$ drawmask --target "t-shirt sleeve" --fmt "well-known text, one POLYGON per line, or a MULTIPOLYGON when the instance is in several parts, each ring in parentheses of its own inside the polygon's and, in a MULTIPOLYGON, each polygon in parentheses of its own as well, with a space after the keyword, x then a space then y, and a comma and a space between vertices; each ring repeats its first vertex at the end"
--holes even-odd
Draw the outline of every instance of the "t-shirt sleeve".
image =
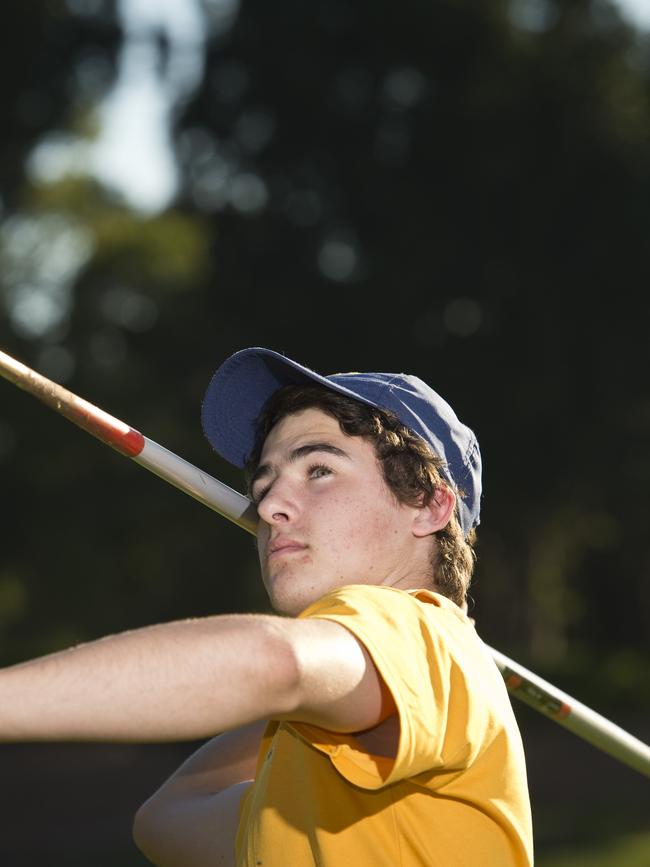
POLYGON ((351 782, 368 789, 375 789, 427 771, 463 769, 467 764, 469 752, 467 730, 469 721, 468 692, 462 669, 458 664, 453 649, 462 639, 462 632, 470 629, 459 615, 440 604, 422 603, 412 595, 393 588, 361 585, 351 585, 330 592, 301 613, 300 617, 326 619, 338 622, 352 632, 368 651, 379 674, 392 694, 398 713, 400 730, 398 750, 394 759, 367 753, 351 734, 340 734, 302 723, 290 723, 299 736, 327 755, 340 773, 351 782))

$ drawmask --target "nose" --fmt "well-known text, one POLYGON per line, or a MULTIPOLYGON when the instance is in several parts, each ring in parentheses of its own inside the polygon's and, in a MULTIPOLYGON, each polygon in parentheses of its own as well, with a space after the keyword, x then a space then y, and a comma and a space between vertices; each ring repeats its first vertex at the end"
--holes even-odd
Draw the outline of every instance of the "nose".
POLYGON ((295 495, 287 481, 277 478, 259 504, 257 509, 259 517, 267 524, 272 525, 292 522, 298 514, 298 507, 295 495))

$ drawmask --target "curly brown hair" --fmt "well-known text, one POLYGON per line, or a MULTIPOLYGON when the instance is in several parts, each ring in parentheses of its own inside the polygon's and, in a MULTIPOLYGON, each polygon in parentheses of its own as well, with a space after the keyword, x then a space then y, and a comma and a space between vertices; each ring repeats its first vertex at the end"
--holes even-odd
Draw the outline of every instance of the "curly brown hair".
MULTIPOLYGON (((275 392, 267 403, 257 422, 256 444, 247 462, 246 473, 249 481, 258 465, 264 442, 269 432, 283 417, 310 408, 316 408, 335 418, 344 434, 363 437, 372 443, 386 483, 398 501, 409 506, 426 505, 435 496, 437 487, 451 487, 440 472, 443 462, 430 448, 425 441, 400 422, 392 412, 378 409, 319 386, 304 385, 288 385, 275 392)), ((465 605, 476 558, 474 547, 477 532, 473 529, 464 537, 459 521, 456 507, 448 524, 434 534, 437 543, 433 548, 431 580, 442 593, 460 606, 465 605)), ((462 496, 462 491, 456 491, 457 496, 462 496)))

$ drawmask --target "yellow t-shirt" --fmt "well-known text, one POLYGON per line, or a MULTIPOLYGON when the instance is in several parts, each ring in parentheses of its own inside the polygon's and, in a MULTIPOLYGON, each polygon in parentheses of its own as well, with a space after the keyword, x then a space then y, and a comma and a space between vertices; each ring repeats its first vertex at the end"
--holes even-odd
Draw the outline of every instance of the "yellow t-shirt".
POLYGON ((350 585, 328 593, 299 616, 331 619, 347 627, 364 645, 394 698, 400 725, 399 744, 395 759, 368 754, 351 734, 336 733, 303 723, 273 722, 268 725, 260 750, 255 782, 242 803, 236 846, 237 867, 457 867, 530 867, 533 863, 531 817, 523 746, 503 679, 468 618, 453 602, 431 591, 405 591, 380 586, 350 585))

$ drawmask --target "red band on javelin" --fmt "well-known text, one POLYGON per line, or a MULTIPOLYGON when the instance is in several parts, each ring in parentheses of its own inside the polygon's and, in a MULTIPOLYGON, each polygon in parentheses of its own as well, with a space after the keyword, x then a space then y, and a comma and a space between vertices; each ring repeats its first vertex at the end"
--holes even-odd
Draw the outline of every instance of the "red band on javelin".
POLYGON ((91 434, 112 447, 122 454, 129 457, 135 457, 143 450, 145 443, 145 437, 139 432, 100 409, 80 398, 76 398, 69 403, 64 404, 58 401, 56 408, 59 412, 91 434))
POLYGON ((143 435, 134 429, 131 429, 125 434, 119 431, 112 432, 108 432, 102 437, 105 441, 123 454, 129 457, 135 457, 143 450, 145 443, 145 439, 143 435))

